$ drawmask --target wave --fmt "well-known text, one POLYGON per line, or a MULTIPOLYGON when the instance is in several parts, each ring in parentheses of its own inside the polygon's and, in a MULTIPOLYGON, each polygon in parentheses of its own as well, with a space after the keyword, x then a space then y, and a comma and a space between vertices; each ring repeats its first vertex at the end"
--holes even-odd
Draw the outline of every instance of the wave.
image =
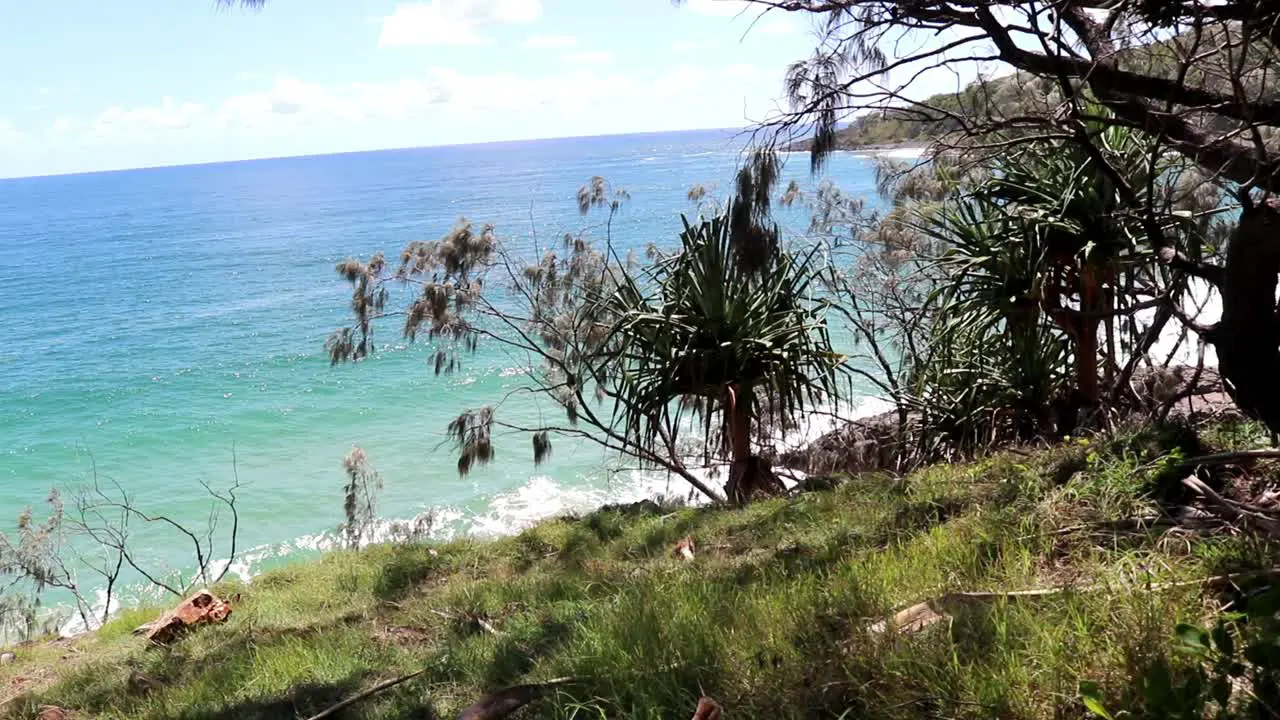
POLYGON ((921 160, 926 156, 927 148, 922 147, 902 147, 879 149, 861 150, 855 151, 851 154, 860 157, 897 159, 904 160, 921 160))

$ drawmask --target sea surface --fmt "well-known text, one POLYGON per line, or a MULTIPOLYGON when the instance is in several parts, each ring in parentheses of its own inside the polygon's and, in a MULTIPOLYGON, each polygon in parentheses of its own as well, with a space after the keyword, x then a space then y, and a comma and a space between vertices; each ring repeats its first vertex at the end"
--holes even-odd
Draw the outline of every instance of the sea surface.
MULTIPOLYGON (((384 518, 408 518, 433 510, 439 537, 512 533, 542 517, 688 488, 653 473, 609 471, 613 465, 596 446, 555 438, 551 459, 535 469, 526 436, 498 436, 496 461, 460 478, 443 429, 461 410, 491 404, 522 384, 529 361, 483 343, 454 376, 434 376, 428 346, 403 342, 395 320, 378 328, 376 357, 360 364, 331 366, 323 348, 326 335, 349 320, 349 287, 334 272, 335 262, 384 250, 391 256, 410 240, 439 238, 461 217, 494 224, 504 243, 523 252, 604 219, 578 215, 575 191, 595 174, 631 194, 613 223, 613 243, 621 251, 676 244, 681 214, 695 211, 686 194, 694 183, 713 185, 713 196, 727 197, 746 139, 734 131, 700 131, 400 150, 0 181, 0 529, 11 533, 22 509, 34 505, 38 517, 51 486, 68 496, 91 481, 125 490, 141 508, 204 529, 210 508, 202 483, 219 490, 239 479, 240 535, 234 571, 246 577, 266 566, 328 547, 342 518, 343 458, 355 445, 365 450, 384 480, 377 507, 384 518)), ((137 527, 140 559, 166 571, 190 571, 193 553, 182 537, 137 527)), ((842 154, 831 161, 825 176, 852 193, 874 193, 873 163, 865 158, 842 154)), ((505 399, 501 411, 513 418, 535 418, 540 410, 518 393, 505 399)), ((791 157, 785 175, 813 188, 806 157, 791 157)), ((800 210, 780 215, 785 230, 802 232, 808 220, 800 210)), ((230 548, 221 540, 213 552, 224 558, 230 548)))

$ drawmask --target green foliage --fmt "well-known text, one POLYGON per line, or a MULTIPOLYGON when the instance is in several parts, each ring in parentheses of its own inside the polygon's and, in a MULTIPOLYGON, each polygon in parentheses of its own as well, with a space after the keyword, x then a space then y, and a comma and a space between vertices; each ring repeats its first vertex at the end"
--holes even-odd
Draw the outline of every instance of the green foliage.
POLYGON ((833 352, 823 318, 823 303, 814 298, 815 253, 798 258, 779 252, 769 264, 745 267, 736 260, 731 234, 732 207, 723 215, 691 225, 686 219, 679 252, 657 262, 642 278, 625 277, 607 307, 616 321, 608 348, 617 360, 617 392, 625 397, 616 422, 636 445, 658 446, 664 433, 675 434, 682 405, 671 411, 674 401, 696 397, 715 405, 734 387, 741 403, 749 403, 752 418, 792 423, 803 409, 835 394, 835 370, 840 358, 833 352))
MULTIPOLYGON (((1183 158, 1153 151, 1153 143, 1138 132, 1101 121, 1088 125, 1091 149, 1071 140, 1041 139, 946 157, 908 170, 883 167, 878 189, 893 207, 886 213, 832 209, 849 203, 822 199, 815 217, 858 228, 858 215, 865 219, 841 310, 871 349, 869 357, 882 372, 872 380, 898 405, 911 461, 963 455, 1002 443, 1075 432, 1079 427, 1095 427, 1151 401, 1129 389, 1138 366, 1162 367, 1169 357, 1154 357, 1152 341, 1165 329, 1171 315, 1149 312, 1165 303, 1178 307, 1188 296, 1187 279, 1157 262, 1152 242, 1195 261, 1220 256, 1224 226, 1212 216, 1221 198, 1183 158), (1160 236, 1152 237, 1151 221, 1132 210, 1136 202, 1154 217, 1160 236)), ((1108 117, 1105 108, 1089 106, 1099 119, 1108 117)))
POLYGON ((1182 622, 1174 630, 1175 641, 1170 655, 1158 657, 1143 670, 1136 684, 1137 696, 1131 699, 1132 709, 1109 711, 1098 683, 1082 682, 1079 689, 1082 701, 1093 714, 1110 720, 1138 716, 1155 720, 1189 720, 1275 717, 1280 700, 1280 590, 1271 588, 1245 599, 1244 611, 1221 614, 1209 628, 1182 622))
POLYGON ((438 375, 446 365, 456 366, 458 348, 474 349, 475 338, 470 316, 483 285, 483 278, 497 251, 497 239, 493 225, 485 225, 478 229, 463 217, 439 241, 413 241, 400 252, 399 263, 392 271, 381 252, 364 262, 350 257, 338 264, 335 269, 352 287, 351 309, 356 324, 334 332, 325 343, 332 363, 361 360, 373 352, 374 322, 385 316, 389 285, 393 283, 416 285, 419 291, 404 313, 403 336, 413 341, 421 331, 438 342, 435 369, 438 375))
POLYGON ((368 536, 377 518, 376 507, 377 492, 383 487, 381 478, 369 461, 365 451, 354 447, 342 462, 348 481, 344 488, 344 511, 345 521, 341 528, 345 545, 350 548, 359 548, 362 539, 368 536))
POLYGON ((71 594, 79 603, 78 609, 87 624, 90 611, 79 592, 74 572, 68 567, 67 526, 61 495, 55 488, 46 499, 50 515, 39 521, 30 507, 24 510, 18 518, 16 530, 12 534, 0 533, 0 577, 5 578, 0 590, 0 627, 3 627, 5 640, 29 639, 52 632, 67 618, 49 612, 43 607, 42 599, 47 589, 62 589, 71 594))

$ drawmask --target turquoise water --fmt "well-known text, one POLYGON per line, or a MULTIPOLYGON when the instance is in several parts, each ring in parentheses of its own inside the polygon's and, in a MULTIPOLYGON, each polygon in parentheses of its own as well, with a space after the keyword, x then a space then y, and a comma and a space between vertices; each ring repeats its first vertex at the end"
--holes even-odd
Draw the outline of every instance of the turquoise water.
MULTIPOLYGON (((393 322, 382 327, 377 358, 358 365, 330 367, 322 345, 327 334, 347 321, 348 288, 332 269, 337 261, 440 236, 461 216, 495 224, 504 243, 528 249, 534 230, 545 240, 599 219, 579 217, 573 195, 594 174, 632 194, 614 225, 615 244, 622 250, 674 243, 690 184, 715 183, 726 193, 744 141, 731 132, 693 132, 421 149, 0 181, 0 338, 0 521, 41 500, 50 487, 83 484, 93 472, 121 484, 145 507, 202 526, 209 507, 199 482, 225 487, 235 470, 241 482, 241 548, 256 548, 242 573, 301 549, 320 547, 342 518, 342 457, 356 444, 365 449, 384 478, 379 514, 402 519, 435 508, 441 534, 505 532, 547 515, 663 490, 665 480, 633 473, 607 474, 605 459, 595 447, 557 439, 551 461, 534 469, 526 437, 499 437, 497 461, 460 479, 442 433, 447 420, 461 409, 488 404, 521 382, 522 361, 484 344, 458 375, 436 378, 428 362, 430 348, 404 345, 393 322)), ((826 172, 848 191, 871 192, 874 182, 870 160, 837 157, 826 172)), ((147 560, 178 569, 191 565, 186 547, 158 534, 142 534, 147 560)), ((501 408, 509 418, 530 417, 538 411, 517 395, 501 408)), ((794 158, 788 172, 809 187, 806 158, 794 158)), ((783 225, 803 228, 801 213, 788 212, 783 225)))

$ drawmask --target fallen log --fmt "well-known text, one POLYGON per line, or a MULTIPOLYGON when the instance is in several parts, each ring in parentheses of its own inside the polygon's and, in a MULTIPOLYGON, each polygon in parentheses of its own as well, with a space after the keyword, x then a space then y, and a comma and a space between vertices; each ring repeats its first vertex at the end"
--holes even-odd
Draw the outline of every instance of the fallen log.
POLYGON ((1227 452, 1205 455, 1189 458, 1180 463, 1179 467, 1191 467, 1207 465, 1233 464, 1238 462, 1275 459, 1280 459, 1280 449, 1271 448, 1259 449, 1227 452))

